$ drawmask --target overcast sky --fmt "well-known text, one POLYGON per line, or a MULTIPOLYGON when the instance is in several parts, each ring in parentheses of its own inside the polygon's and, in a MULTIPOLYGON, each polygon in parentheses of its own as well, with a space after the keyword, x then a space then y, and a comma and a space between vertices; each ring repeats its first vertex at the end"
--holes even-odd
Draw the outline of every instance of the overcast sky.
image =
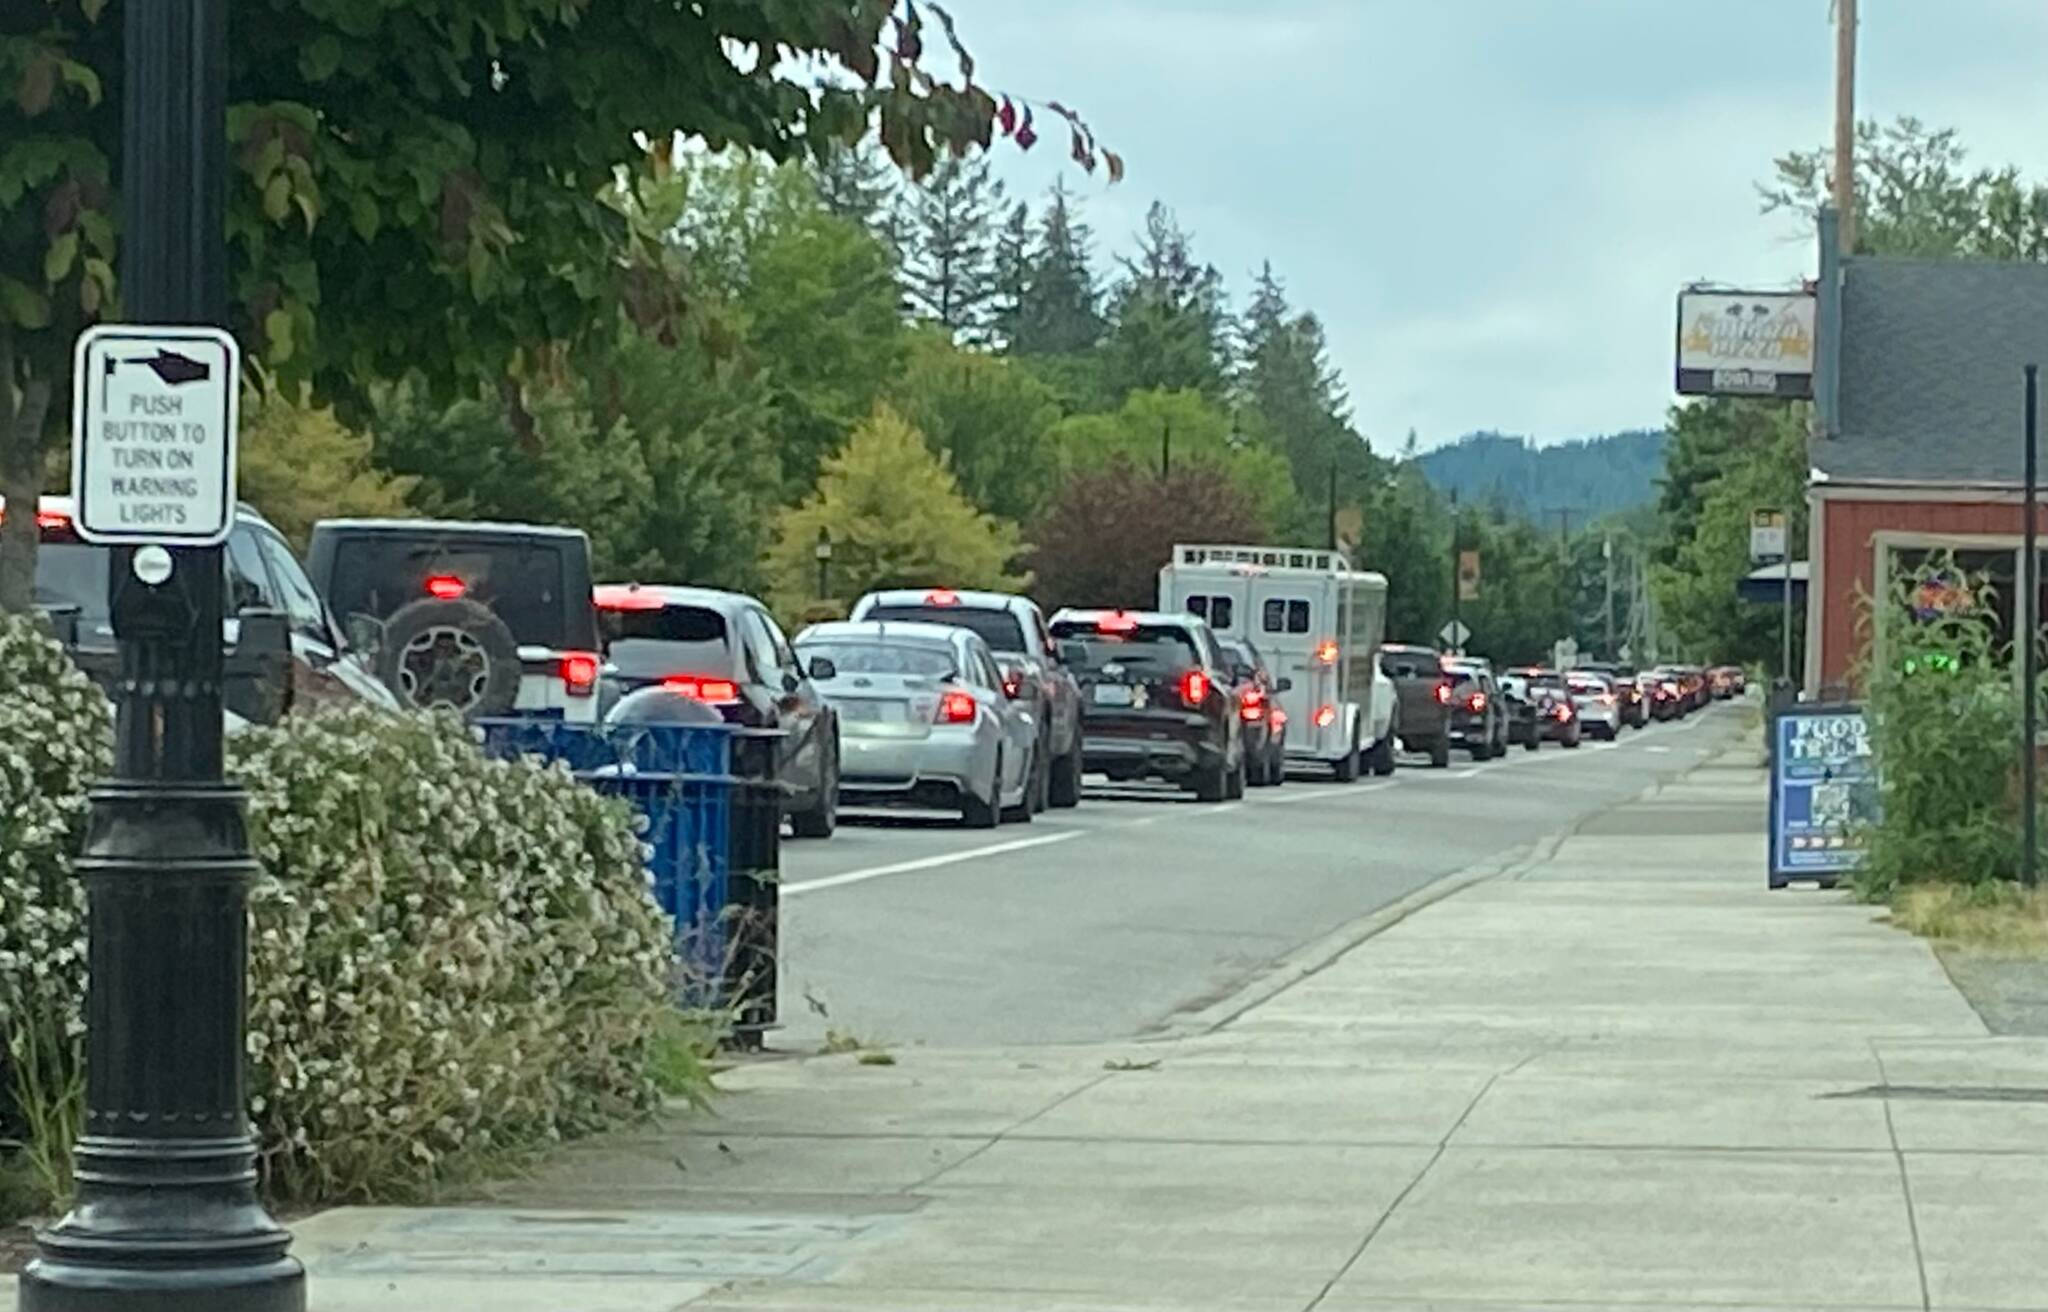
MULTIPOLYGON (((1164 199, 1195 234, 1198 254, 1224 271, 1237 302, 1260 260, 1271 258, 1298 303, 1323 317, 1362 431, 1388 452, 1414 427, 1426 447, 1484 428, 1552 440, 1661 423, 1670 395, 1675 290, 1696 277, 1774 287, 1812 272, 1813 241, 1784 216, 1759 217, 1754 190, 1777 154, 1826 142, 1833 112, 1830 0, 953 0, 952 7, 989 84, 1078 106, 1130 164, 1130 178, 1113 190, 1066 167, 1106 248, 1127 249, 1151 199, 1164 199)), ((1974 159, 2048 175, 2048 4, 2041 0, 1864 0, 1860 114, 1887 119, 1903 112, 1959 130, 1974 159)), ((1001 148, 997 165, 1015 192, 1040 193, 1061 169, 1067 140, 1051 131, 1028 158, 1001 148)))

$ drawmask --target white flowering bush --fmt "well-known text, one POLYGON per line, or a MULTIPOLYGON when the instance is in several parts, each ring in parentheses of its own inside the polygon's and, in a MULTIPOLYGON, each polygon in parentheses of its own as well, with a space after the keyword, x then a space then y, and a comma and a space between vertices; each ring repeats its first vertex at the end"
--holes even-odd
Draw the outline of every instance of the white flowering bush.
MULTIPOLYGON (((240 733, 229 744, 230 769, 250 791, 251 838, 264 872, 251 894, 248 1068, 253 1119, 272 1195, 297 1202, 404 1201, 562 1138, 597 1130, 657 1106, 655 1048, 671 1028, 672 925, 651 898, 635 821, 625 804, 600 797, 557 768, 487 759, 459 720, 350 710, 240 733)), ((99 691, 29 624, 0 617, 0 1003, 12 1108, 0 1097, 0 1139, 14 1138, 53 1200, 65 1196, 82 1091, 85 895, 71 868, 86 813, 86 787, 108 767, 111 714, 99 691)))
POLYGON ((656 1106, 648 1050, 670 1007, 671 924, 652 899, 630 809, 585 789, 562 770, 484 758, 469 729, 453 716, 397 718, 364 709, 303 719, 236 737, 230 765, 251 793, 252 840, 264 873, 253 893, 249 1043, 252 1107, 273 1192, 293 1199, 387 1201, 417 1193, 468 1165, 600 1128, 656 1106))
POLYGON ((70 1149, 82 1110, 85 894, 72 869, 88 813, 87 788, 106 771, 111 758, 111 710, 101 691, 74 666, 60 645, 31 620, 0 613, 0 1031, 6 1042, 0 1052, 0 1140, 27 1153, 32 1173, 58 1192, 68 1189, 70 1149))

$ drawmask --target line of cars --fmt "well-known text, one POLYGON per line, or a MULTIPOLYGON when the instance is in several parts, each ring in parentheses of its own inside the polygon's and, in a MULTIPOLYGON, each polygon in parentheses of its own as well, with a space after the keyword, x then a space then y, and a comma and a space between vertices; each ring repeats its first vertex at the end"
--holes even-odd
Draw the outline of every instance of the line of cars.
POLYGON ((1424 646, 1390 645, 1382 649, 1382 662, 1402 701, 1403 746, 1428 756, 1434 767, 1448 766, 1453 751, 1465 751, 1477 762, 1501 757, 1515 744, 1533 752, 1549 741, 1575 749, 1589 736, 1612 742, 1626 729, 1684 716, 1718 698, 1732 697, 1744 689, 1740 667, 1659 666, 1642 672, 1620 663, 1584 662, 1562 671, 1537 665, 1496 670, 1487 658, 1443 654, 1424 646))
MULTIPOLYGON (((699 587, 594 583, 587 536, 563 527, 412 519, 335 519, 316 524, 303 568, 278 531, 245 505, 223 552, 230 722, 270 723, 295 710, 353 700, 391 709, 447 708, 473 718, 523 714, 594 724, 656 689, 714 720, 776 731, 786 816, 798 837, 830 836, 842 802, 954 809, 968 827, 989 827, 1080 803, 1084 773, 1119 781, 1162 780, 1215 803, 1312 769, 1340 782, 1394 771, 1398 744, 1445 764, 1454 748, 1481 759, 1666 718, 1740 688, 1740 670, 1663 667, 1640 675, 1614 667, 1494 670, 1487 662, 1383 643, 1386 582, 1331 552, 1269 547, 1181 545, 1160 573, 1159 610, 1068 609, 1049 617, 1026 596, 935 587, 874 592, 858 600, 847 619, 810 626, 790 640, 768 607, 750 596, 699 587)), ((113 679, 114 552, 78 541, 62 497, 42 501, 36 598, 90 674, 113 679)))

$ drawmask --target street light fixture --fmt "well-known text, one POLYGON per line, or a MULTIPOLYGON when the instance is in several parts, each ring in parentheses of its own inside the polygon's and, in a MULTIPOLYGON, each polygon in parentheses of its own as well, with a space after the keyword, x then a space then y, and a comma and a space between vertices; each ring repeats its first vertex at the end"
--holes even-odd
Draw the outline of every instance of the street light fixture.
POLYGON ((829 585, 829 568, 834 552, 834 545, 829 527, 821 525, 818 531, 814 553, 817 564, 817 593, 821 601, 830 597, 829 585))
MULTIPOLYGON (((258 870, 249 847, 244 792, 223 774, 223 571, 221 547, 172 548, 170 571, 138 570, 137 546, 113 550, 109 606, 120 655, 113 776, 96 787, 79 869, 90 905, 84 1125, 76 1150, 77 1199, 70 1214, 37 1236, 38 1253, 18 1281, 20 1312, 304 1312, 304 1271, 288 1252, 290 1237, 265 1211, 256 1192, 258 1154, 245 1110, 246 890, 258 870)), ((122 295, 126 317, 142 325, 224 325, 227 321, 225 199, 228 0, 153 0, 124 6, 122 295)))

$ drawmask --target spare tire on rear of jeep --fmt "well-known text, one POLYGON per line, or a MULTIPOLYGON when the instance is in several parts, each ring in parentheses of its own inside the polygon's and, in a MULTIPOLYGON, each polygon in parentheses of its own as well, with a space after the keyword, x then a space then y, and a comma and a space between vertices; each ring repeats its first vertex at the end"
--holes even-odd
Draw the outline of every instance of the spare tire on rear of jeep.
POLYGON ((514 708, 523 672, 517 644, 508 626, 487 607, 474 600, 422 598, 401 608, 387 620, 377 659, 377 674, 407 708, 425 710, 448 708, 470 718, 502 714, 514 708))

